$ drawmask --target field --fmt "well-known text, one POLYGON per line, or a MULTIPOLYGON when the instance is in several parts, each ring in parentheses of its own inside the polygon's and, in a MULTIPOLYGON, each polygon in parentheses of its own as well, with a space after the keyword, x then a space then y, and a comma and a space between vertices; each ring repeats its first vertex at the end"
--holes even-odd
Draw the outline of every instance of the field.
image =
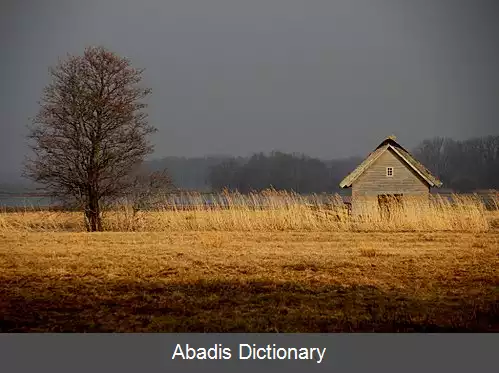
POLYGON ((126 209, 107 214, 107 232, 91 233, 82 232, 79 214, 70 212, 36 212, 0 213, 0 332, 64 331, 95 332, 127 331, 202 332, 314 332, 352 331, 499 331, 499 215, 497 210, 488 211, 475 200, 460 200, 460 206, 431 205, 429 210, 411 208, 403 213, 395 210, 389 218, 372 215, 359 220, 342 217, 338 214, 294 204, 258 211, 238 207, 208 211, 159 211, 130 216, 126 209))

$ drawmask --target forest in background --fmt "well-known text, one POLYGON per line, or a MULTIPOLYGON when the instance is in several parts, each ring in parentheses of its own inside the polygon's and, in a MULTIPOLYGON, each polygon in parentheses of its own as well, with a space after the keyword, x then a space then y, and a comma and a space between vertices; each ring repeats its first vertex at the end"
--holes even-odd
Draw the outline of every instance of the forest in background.
MULTIPOLYGON (((299 193, 333 193, 342 192, 339 187, 339 182, 362 161, 363 157, 354 157, 330 160, 322 160, 302 154, 275 151, 268 153, 256 153, 248 157, 214 156, 192 158, 171 156, 146 162, 146 167, 152 171, 167 169, 171 176, 176 187, 183 190, 206 192, 216 192, 226 188, 244 193, 253 190, 257 191, 271 187, 281 190, 292 190, 299 193)), ((480 189, 499 189, 499 136, 487 136, 460 141, 439 137, 422 141, 416 148, 408 150, 444 183, 443 188, 462 193, 471 192, 480 189)), ((0 182, 0 192, 8 192, 25 193, 32 189, 26 184, 19 185, 0 182)))
MULTIPOLYGON (((148 167, 154 170, 168 168, 177 188, 201 191, 219 191, 225 188, 242 192, 256 191, 272 187, 279 190, 292 190, 299 193, 341 192, 338 183, 364 159, 360 157, 355 157, 332 160, 325 160, 309 157, 304 154, 293 154, 276 151, 268 153, 256 153, 249 157, 211 157, 197 158, 169 157, 148 162, 148 167)), ((444 183, 443 188, 462 193, 471 192, 480 189, 499 189, 499 136, 488 136, 461 141, 440 137, 424 140, 414 149, 407 149, 444 183)))

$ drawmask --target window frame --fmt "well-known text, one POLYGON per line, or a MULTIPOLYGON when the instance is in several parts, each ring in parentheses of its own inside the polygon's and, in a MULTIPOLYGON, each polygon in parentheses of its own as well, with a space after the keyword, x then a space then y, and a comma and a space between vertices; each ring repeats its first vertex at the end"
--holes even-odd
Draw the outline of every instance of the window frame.
POLYGON ((393 177, 394 175, 394 167, 386 167, 386 177, 393 177), (391 170, 391 175, 390 173, 391 170))

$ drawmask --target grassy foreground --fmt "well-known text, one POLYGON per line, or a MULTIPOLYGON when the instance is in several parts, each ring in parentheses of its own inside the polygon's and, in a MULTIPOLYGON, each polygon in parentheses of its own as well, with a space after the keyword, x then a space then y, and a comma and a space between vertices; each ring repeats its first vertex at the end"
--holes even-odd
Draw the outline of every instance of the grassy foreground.
POLYGON ((494 229, 483 232, 324 232, 233 231, 110 232, 94 234, 65 232, 36 232, 0 229, 0 332, 40 331, 119 332, 159 331, 170 332, 315 332, 351 331, 499 331, 499 231, 494 229))

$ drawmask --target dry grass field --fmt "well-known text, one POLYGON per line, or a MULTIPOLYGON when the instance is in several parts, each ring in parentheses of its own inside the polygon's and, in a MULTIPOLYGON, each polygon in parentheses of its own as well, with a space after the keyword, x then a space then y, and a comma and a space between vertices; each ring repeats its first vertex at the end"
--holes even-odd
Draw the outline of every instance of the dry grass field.
POLYGON ((475 199, 463 200, 454 207, 441 202, 435 205, 393 211, 389 218, 368 214, 361 219, 342 217, 338 210, 310 208, 291 203, 256 211, 239 205, 228 209, 144 212, 132 217, 126 208, 106 215, 107 233, 83 233, 79 214, 67 212, 34 212, 0 213, 0 332, 22 332, 47 331, 109 332, 144 331, 189 332, 308 332, 359 331, 460 331, 499 332, 499 211, 487 211, 475 199))

